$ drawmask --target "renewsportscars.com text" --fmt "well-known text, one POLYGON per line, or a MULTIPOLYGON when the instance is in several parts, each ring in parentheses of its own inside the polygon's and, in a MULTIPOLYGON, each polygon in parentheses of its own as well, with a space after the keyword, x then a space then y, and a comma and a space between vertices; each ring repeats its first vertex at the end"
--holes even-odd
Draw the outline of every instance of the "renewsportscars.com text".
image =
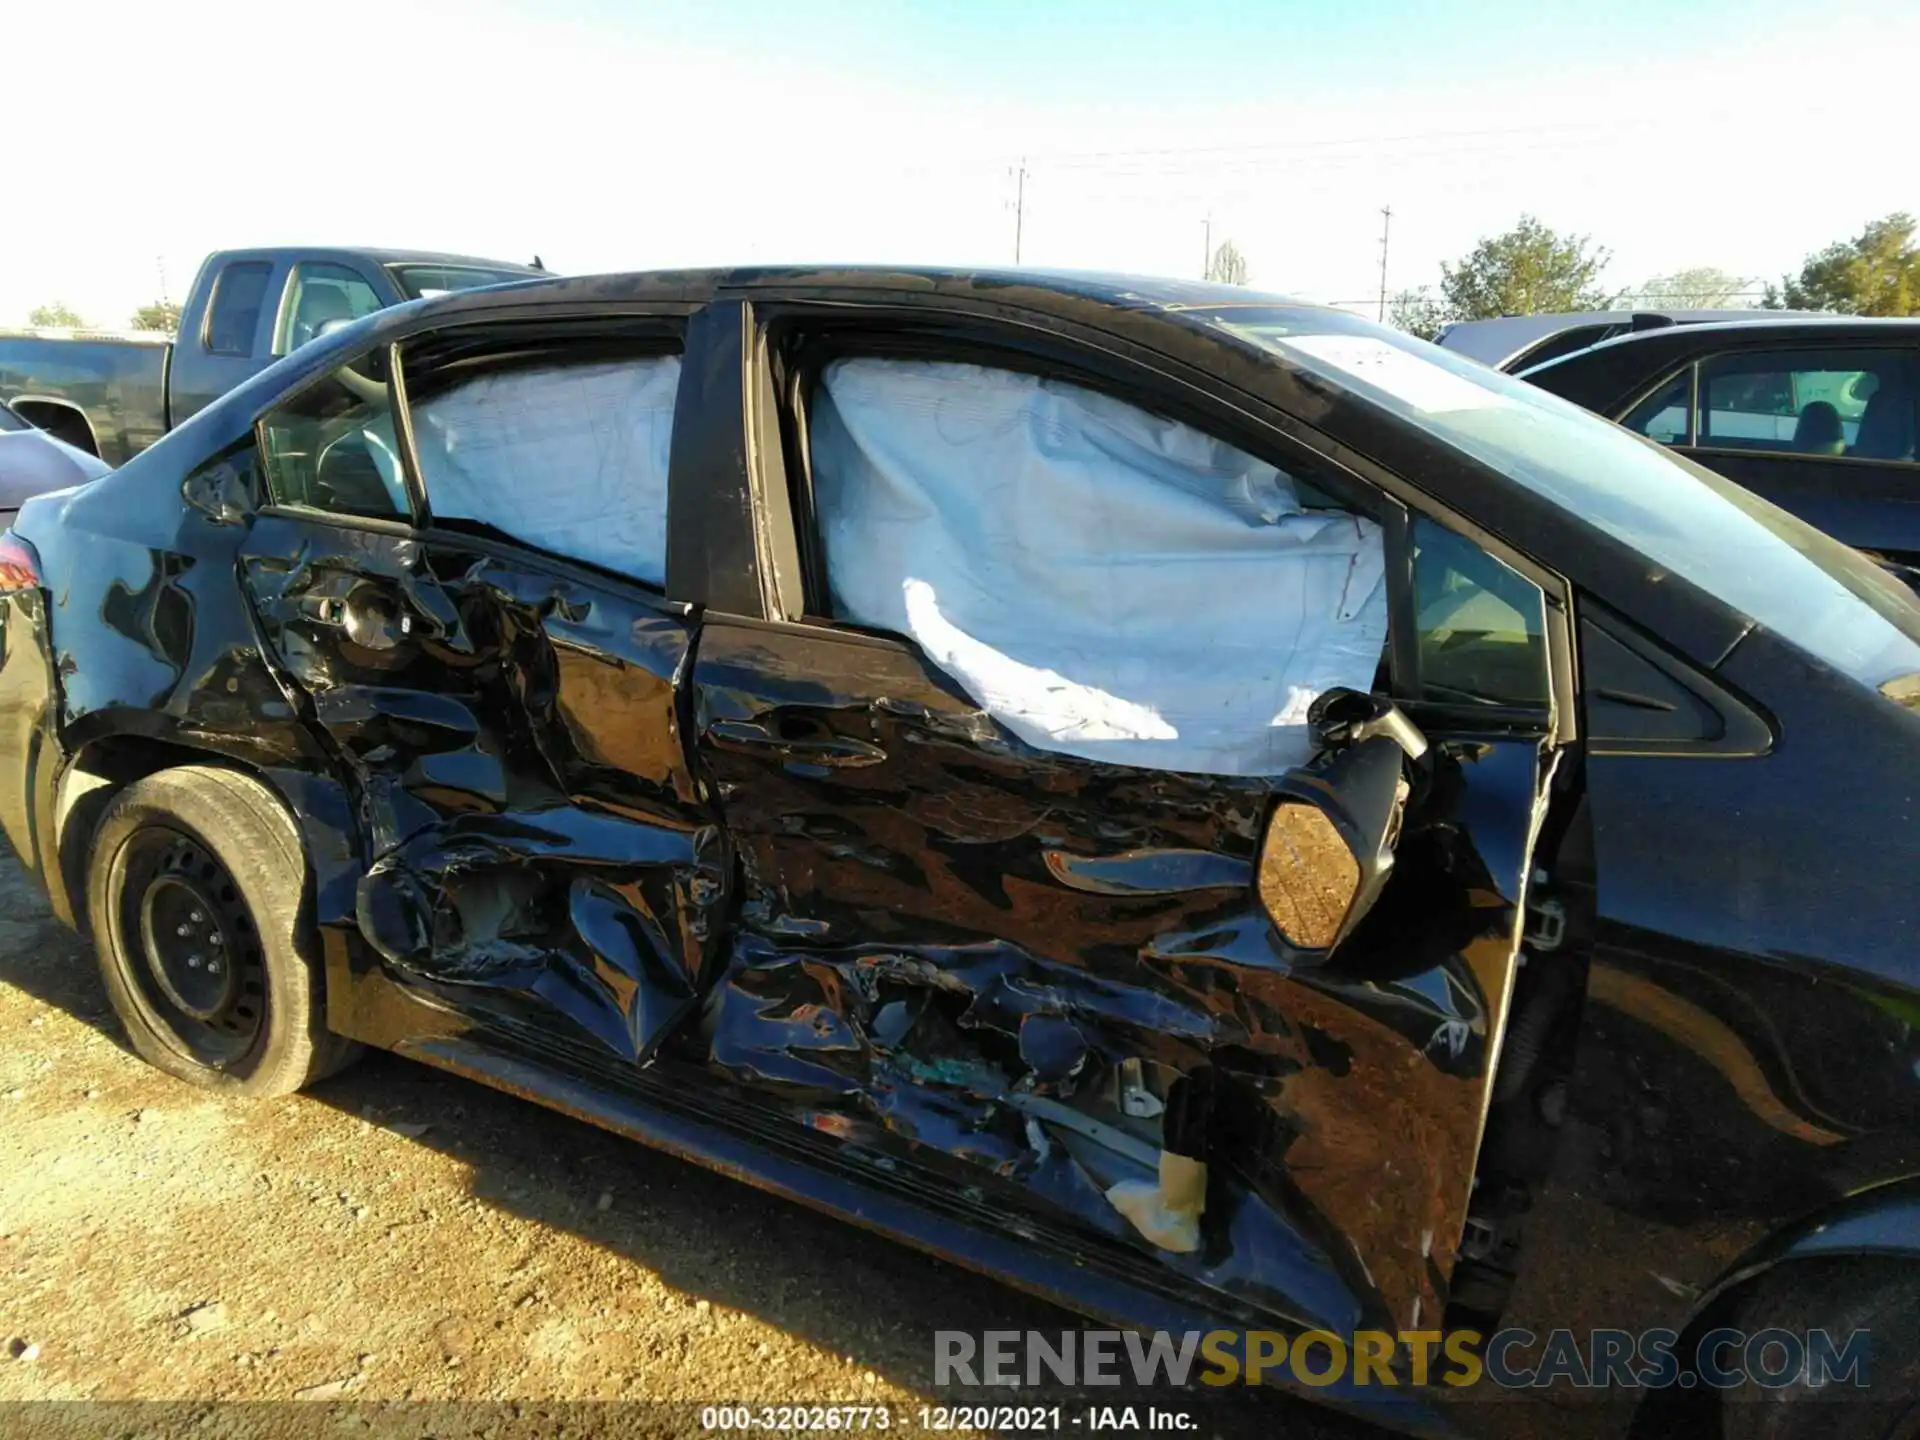
POLYGON ((1485 1338, 1476 1331, 1359 1331, 1347 1336, 1319 1330, 1290 1335, 1271 1331, 935 1331, 934 1385, 1013 1388, 1046 1384, 1167 1386, 1261 1384, 1289 1379, 1305 1386, 1497 1386, 1503 1388, 1657 1389, 1674 1386, 1734 1389, 1747 1384, 1772 1389, 1793 1385, 1864 1388, 1870 1384, 1871 1332, 1795 1331, 1779 1328, 1748 1332, 1727 1328, 1709 1332, 1683 1355, 1678 1332, 1666 1329, 1533 1332, 1508 1328, 1485 1338))

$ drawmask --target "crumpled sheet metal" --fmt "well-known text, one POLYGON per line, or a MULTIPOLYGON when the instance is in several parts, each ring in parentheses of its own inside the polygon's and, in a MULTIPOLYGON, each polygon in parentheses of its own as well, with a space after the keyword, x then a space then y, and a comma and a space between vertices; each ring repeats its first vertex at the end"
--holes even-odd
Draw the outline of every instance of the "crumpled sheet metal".
POLYGON ((693 1002, 698 979, 681 957, 703 953, 707 908, 695 894, 703 874, 718 884, 717 831, 650 828, 568 806, 542 811, 463 816, 420 835, 376 863, 360 882, 356 912, 362 933, 395 968, 439 984, 528 993, 544 1001, 623 1059, 641 1059, 693 1002))
POLYGON ((357 883, 352 910, 360 933, 396 972, 433 986, 457 987, 470 1002, 532 1006, 553 1013, 620 1059, 642 1060, 694 1001, 716 942, 716 908, 726 899, 731 863, 724 837, 698 801, 680 749, 674 685, 688 657, 687 623, 668 606, 635 594, 449 546, 384 536, 349 541, 351 554, 337 553, 339 531, 313 525, 292 566, 257 567, 252 593, 294 688, 352 773, 369 865, 357 883), (371 575, 394 590, 419 622, 415 642, 387 654, 357 654, 312 618, 314 598, 332 596, 371 575))
MULTIPOLYGON (((1510 969, 1541 762, 1534 742, 1493 739, 1438 746, 1389 885, 1330 964, 1304 963, 1279 940, 1248 884, 1272 790, 1265 780, 1110 767, 1036 752, 1002 738, 976 706, 911 651, 790 633, 772 647, 763 632, 708 620, 695 676, 703 754, 742 865, 743 923, 759 944, 807 962, 788 982, 801 985, 824 962, 885 951, 943 983, 980 988, 982 953, 1008 971, 979 1013, 996 1014, 996 995, 1044 984, 1097 1017, 1107 1049, 1178 1075, 1208 1065, 1228 1079, 1217 1091, 1245 1143, 1232 1147, 1244 1179, 1213 1163, 1217 1185, 1244 1185, 1249 1204, 1208 1203, 1210 1236, 1258 1214, 1313 1240, 1313 1253, 1369 1314, 1402 1327, 1439 1316, 1465 1215, 1491 1055, 1489 1037, 1510 969), (836 757, 850 740, 875 748, 886 763, 818 766, 808 755, 836 757)), ((813 1122, 883 1104, 907 1119, 887 1135, 924 1154, 923 1086, 858 1085, 826 1108, 813 1092, 795 1092, 813 1122)), ((1269 1303, 1321 1270, 1244 1251, 1218 1261, 1224 1286, 1247 1285, 1269 1303)), ((788 1062, 782 1026, 758 1034, 748 1006, 726 1063, 773 1076, 788 1062)), ((832 1009, 850 991, 839 981, 833 998, 797 991, 794 1002, 832 1009)), ((1105 1228, 1110 1212, 1102 1194, 1079 1221, 1105 1228)), ((1007 1048, 1012 1037, 985 1027, 964 1033, 1007 1048)), ((843 1086, 861 1060, 831 1057, 843 1086)), ((745 949, 727 972, 731 985, 756 953, 745 949)))
MULTIPOLYGON (((1180 1009, 1147 989, 1087 986, 1084 975, 1049 974, 1045 963, 1008 946, 969 947, 963 954, 873 949, 797 956, 750 937, 743 942, 707 1013, 711 1063, 738 1084, 780 1094, 806 1123, 883 1150, 900 1141, 923 1162, 929 1152, 964 1163, 1118 1242, 1145 1244, 1105 1196, 1120 1181, 1152 1182, 1159 1137, 1136 1126, 1125 1150, 1089 1141, 1080 1131, 1036 1116, 1031 1100, 1054 1097, 1116 1129, 1129 1123, 1106 1101, 1113 1064, 1125 1054, 1149 1049, 1163 1074, 1208 1063, 1195 1038, 1215 1031, 1204 1012, 1191 1010, 1178 1022, 1191 1034, 1184 1040, 1160 1030, 1180 1009)), ((1163 1262, 1250 1303, 1286 1306, 1308 1323, 1352 1326, 1362 1317, 1347 1281, 1291 1216, 1228 1179, 1217 1228, 1199 1253, 1152 1252, 1163 1262)))
MULTIPOLYGON (((1153 1250, 1154 1259, 1254 1303, 1297 1310, 1314 1293, 1311 1320, 1357 1316, 1399 1325, 1439 1322, 1477 1148, 1494 1007, 1507 983, 1539 756, 1531 743, 1466 744, 1437 755, 1435 793, 1376 909, 1329 964, 1302 964, 1277 937, 1249 885, 1264 788, 1064 765, 1055 774, 996 759, 959 737, 963 727, 924 727, 905 698, 867 732, 893 760, 888 773, 840 768, 825 782, 794 765, 730 789, 729 817, 743 856, 749 926, 707 1011, 711 1063, 741 1085, 778 1092, 813 1124, 857 1116, 911 1153, 959 1156, 1113 1238, 1144 1245, 1104 1196, 1116 1181, 1153 1175, 1009 1103, 1009 1094, 1049 1095, 1126 1125, 1102 1098, 1120 1061, 1137 1057, 1160 1084, 1211 1069, 1220 1095, 1204 1245, 1192 1258, 1153 1250), (1106 824, 1105 815, 1157 815, 1163 828, 1141 833, 1106 824), (1125 804, 1099 804, 1097 786, 1138 787, 1125 804), (903 754, 919 769, 903 791, 903 754), (1045 785, 1049 804, 1020 788, 1045 785)), ((746 774, 717 754, 723 785, 746 774)), ((1152 1125, 1133 1132, 1159 1146, 1152 1125)))

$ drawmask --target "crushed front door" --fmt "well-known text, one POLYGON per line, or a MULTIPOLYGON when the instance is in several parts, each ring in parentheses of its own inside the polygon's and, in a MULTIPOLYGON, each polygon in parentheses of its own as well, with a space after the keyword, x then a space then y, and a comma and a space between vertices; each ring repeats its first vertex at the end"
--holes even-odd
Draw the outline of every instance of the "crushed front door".
POLYGON ((1422 523, 1370 501, 1420 546, 1384 561, 1417 570, 1420 623, 1404 590, 1393 603, 1446 692, 1415 718, 1400 831, 1378 834, 1380 888, 1356 929, 1342 921, 1331 816, 1357 800, 1341 767, 1362 742, 1333 728, 1268 771, 1260 757, 1275 695, 1356 683, 1273 679, 1301 655, 1330 654, 1369 683, 1387 633, 1363 508, 1327 498, 1340 478, 1303 453, 1296 474, 1070 380, 911 355, 873 365, 840 335, 790 356, 797 463, 828 449, 839 469, 795 485, 813 507, 817 621, 706 614, 693 675, 698 754, 740 858, 743 924, 708 1019, 715 1068, 778 1099, 799 1122, 916 1168, 1072 1247, 1105 1242, 1263 1311, 1336 1330, 1438 1326, 1463 1232, 1516 957, 1531 853, 1553 761, 1546 690, 1534 720, 1466 693, 1487 673, 1544 676, 1545 635, 1517 576, 1490 579, 1422 523), (1168 566, 1189 577, 1172 607, 1140 596, 1168 566), (1244 746, 1205 718, 1223 706, 1253 721, 1244 746), (1353 627, 1318 652, 1298 648, 1305 626, 1353 627), (1254 674, 1203 663, 1217 652, 1249 657, 1254 674))

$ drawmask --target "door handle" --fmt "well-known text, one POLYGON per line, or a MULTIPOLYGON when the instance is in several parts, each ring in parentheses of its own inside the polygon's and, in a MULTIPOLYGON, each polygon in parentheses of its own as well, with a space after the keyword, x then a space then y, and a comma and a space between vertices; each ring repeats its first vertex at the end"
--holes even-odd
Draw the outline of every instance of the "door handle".
POLYGON ((756 721, 720 720, 708 725, 707 734, 728 748, 770 752, 786 763, 833 768, 857 768, 879 764, 887 758, 886 751, 878 745, 848 737, 835 735, 818 722, 799 721, 796 717, 784 717, 778 723, 770 724, 756 721))

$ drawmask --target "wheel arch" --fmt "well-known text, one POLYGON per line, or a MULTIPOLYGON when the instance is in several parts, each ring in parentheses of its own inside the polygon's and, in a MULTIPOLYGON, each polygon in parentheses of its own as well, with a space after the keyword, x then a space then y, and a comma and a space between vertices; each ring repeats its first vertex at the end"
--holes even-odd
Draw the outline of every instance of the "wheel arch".
POLYGON ((318 856, 339 853, 338 816, 350 812, 344 792, 331 778, 266 764, 202 742, 198 736, 116 729, 90 735, 74 745, 54 787, 51 833, 55 853, 44 871, 56 913, 85 936, 88 924, 83 903, 89 847, 99 816, 114 797, 134 782, 161 771, 186 766, 212 766, 233 770, 263 784, 292 817, 306 855, 310 885, 319 885, 318 856))
POLYGON ((82 407, 69 400, 48 396, 22 395, 9 401, 11 408, 23 419, 63 441, 100 458, 99 438, 91 419, 82 407))
MULTIPOLYGON (((1764 1237, 1733 1263, 1696 1303, 1682 1329, 1675 1355, 1692 1355, 1701 1339, 1712 1329, 1731 1322, 1760 1282, 1789 1266, 1812 1266, 1828 1260, 1874 1258, 1920 1267, 1920 1175, 1908 1175, 1862 1188, 1764 1237)), ((1683 1433, 1713 1433, 1701 1427, 1710 1414, 1712 1391, 1675 1387, 1650 1392, 1638 1409, 1631 1435, 1648 1440, 1683 1433)))

